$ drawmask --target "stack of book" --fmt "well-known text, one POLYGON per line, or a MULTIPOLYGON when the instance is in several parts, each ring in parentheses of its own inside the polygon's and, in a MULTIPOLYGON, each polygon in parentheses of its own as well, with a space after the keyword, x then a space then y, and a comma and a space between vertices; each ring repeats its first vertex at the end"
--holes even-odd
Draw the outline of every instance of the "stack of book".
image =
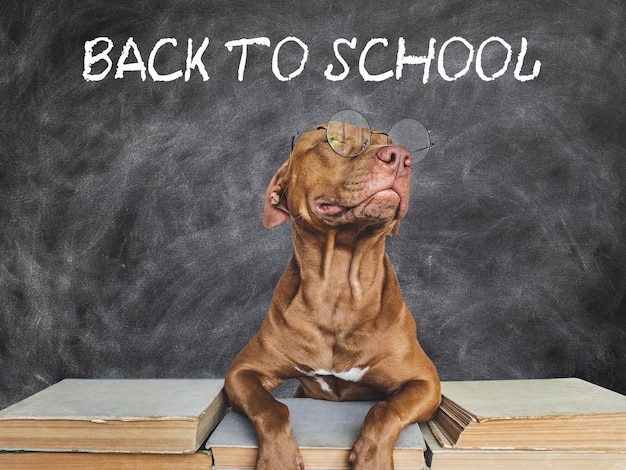
POLYGON ((212 456, 201 447, 207 437, 227 411, 228 406, 221 379, 65 379, 5 409, 0 412, 0 468, 14 470, 129 469, 212 469, 212 456))
MULTIPOLYGON (((37 469, 173 469, 182 470, 253 469, 257 455, 257 440, 252 424, 244 416, 229 410, 221 379, 90 380, 66 379, 0 412, 0 467, 14 470, 37 469)), ((578 379, 543 379, 537 380, 442 382, 442 402, 434 419, 427 423, 410 425, 400 435, 393 450, 396 470, 417 470, 429 467, 433 470, 559 469, 580 470, 592 468, 626 470, 626 396, 578 379)), ((349 469, 348 453, 359 435, 363 419, 374 402, 331 402, 300 398, 280 400, 289 407, 294 436, 308 469, 349 469)))
POLYGON ((428 446, 427 461, 433 470, 473 469, 486 470, 494 469, 561 468, 570 470, 595 468, 622 470, 626 469, 626 396, 575 378, 557 379, 442 382, 442 402, 433 420, 421 427, 428 446))
MULTIPOLYGON (((252 424, 244 416, 229 410, 221 379, 203 380, 106 380, 66 379, 0 412, 0 468, 15 470, 68 470, 101 469, 132 470, 144 468, 153 470, 170 469, 182 470, 249 469, 254 468, 257 452, 257 439, 252 424)), ((349 451, 359 435, 363 419, 374 402, 331 402, 308 399, 284 399, 284 403, 289 407, 294 434, 308 469, 349 469, 349 451)), ((406 428, 399 437, 394 452, 396 469, 419 470, 425 467, 424 454, 426 447, 418 424, 406 428)))

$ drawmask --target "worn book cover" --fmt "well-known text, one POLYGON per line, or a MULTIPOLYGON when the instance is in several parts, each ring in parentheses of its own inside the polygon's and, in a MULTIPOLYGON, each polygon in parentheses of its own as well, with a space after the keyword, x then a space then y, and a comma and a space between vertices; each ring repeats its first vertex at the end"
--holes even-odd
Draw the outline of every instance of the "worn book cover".
MULTIPOLYGON (((288 406, 290 413, 294 438, 299 446, 306 468, 349 468, 348 456, 352 446, 359 436, 362 423, 367 413, 376 402, 335 402, 302 398, 280 399, 280 401, 288 406)), ((253 468, 256 460, 258 441, 252 424, 246 417, 231 410, 225 417, 210 436, 205 446, 212 451, 218 468, 253 468)), ((414 423, 405 428, 398 438, 394 450, 395 469, 413 469, 425 467, 424 458, 425 443, 418 425, 414 423)))
POLYGON ((222 379, 65 379, 5 409, 0 412, 0 450, 55 451, 190 453, 196 451, 226 411, 227 405, 222 379))

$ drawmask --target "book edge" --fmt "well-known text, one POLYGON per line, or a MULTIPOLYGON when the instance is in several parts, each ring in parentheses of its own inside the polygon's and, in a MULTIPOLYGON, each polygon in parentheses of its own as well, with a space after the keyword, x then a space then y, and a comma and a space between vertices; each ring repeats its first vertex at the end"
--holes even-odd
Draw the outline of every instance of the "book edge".
POLYGON ((221 378, 205 379, 187 379, 183 378, 169 379, 153 379, 149 378, 133 379, 113 379, 99 378, 91 379, 65 378, 5 408, 0 411, 0 421, 25 420, 58 420, 95 421, 99 420, 108 421, 120 420, 127 421, 156 421, 179 420, 198 420, 211 404, 214 399, 222 393, 225 380, 221 378), (24 406, 26 402, 33 402, 38 398, 44 399, 59 388, 71 383, 80 381, 93 383, 100 382, 165 382, 188 381, 207 382, 207 385, 211 385, 207 399, 202 405, 197 405, 198 409, 194 414, 176 415, 156 415, 152 414, 140 415, 129 415, 118 414, 112 415, 104 414, 82 415, 74 415, 64 416, 60 414, 47 416, 20 414, 10 414, 18 406, 24 406))
POLYGON ((606 388, 576 377, 565 377, 561 378, 521 379, 469 380, 471 381, 446 381, 442 382, 442 396, 451 403, 455 407, 464 413, 471 421, 482 422, 491 420, 514 419, 527 419, 552 418, 559 419, 563 417, 578 416, 612 416, 622 413, 622 410, 611 412, 562 413, 561 414, 527 415, 511 415, 507 416, 497 415, 488 415, 475 411, 469 410, 467 404, 462 405, 459 398, 452 398, 450 393, 445 391, 446 384, 450 385, 465 384, 465 386, 495 384, 515 384, 519 385, 525 383, 570 383, 589 388, 607 395, 612 395, 616 399, 620 397, 626 399, 626 396, 606 388))

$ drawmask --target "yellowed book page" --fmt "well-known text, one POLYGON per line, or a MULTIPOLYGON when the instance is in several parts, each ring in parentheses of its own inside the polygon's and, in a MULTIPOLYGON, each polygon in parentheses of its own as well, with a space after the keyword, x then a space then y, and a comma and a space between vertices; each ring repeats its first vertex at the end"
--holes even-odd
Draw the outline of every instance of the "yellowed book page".
POLYGON ((161 454, 108 454, 86 453, 38 452, 0 453, 0 468, 14 470, 120 470, 207 470, 212 470, 212 456, 206 451, 196 453, 175 455, 161 454))
POLYGON ((442 446, 435 437, 428 424, 421 422, 420 427, 427 445, 426 458, 426 464, 430 466, 430 470, 510 470, 549 469, 586 470, 597 468, 604 470, 624 470, 626 466, 626 451, 568 451, 546 450, 489 450, 446 448, 442 446))

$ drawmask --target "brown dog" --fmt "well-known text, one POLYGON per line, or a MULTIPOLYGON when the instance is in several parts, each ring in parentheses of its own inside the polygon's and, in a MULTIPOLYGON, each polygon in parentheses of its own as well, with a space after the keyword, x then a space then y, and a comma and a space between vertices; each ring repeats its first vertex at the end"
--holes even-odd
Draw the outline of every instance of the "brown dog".
POLYGON ((417 342, 415 321, 403 299, 398 281, 385 250, 385 237, 397 233, 399 221, 407 212, 410 187, 411 155, 406 148, 388 145, 385 136, 373 133, 368 147, 354 158, 343 158, 332 150, 324 130, 318 129, 304 134, 297 143, 290 158, 281 166, 271 181, 266 194, 263 218, 264 226, 269 229, 291 218, 294 253, 275 290, 271 306, 259 332, 236 357, 226 377, 226 390, 232 407, 248 416, 255 427, 259 443, 256 470, 290 470, 305 467, 292 434, 288 410, 269 393, 286 380, 295 378, 301 381, 296 395, 329 400, 384 400, 372 407, 364 421, 360 435, 350 454, 352 469, 393 469, 392 451, 398 435, 409 423, 430 419, 440 402, 440 387, 436 368, 417 342))

